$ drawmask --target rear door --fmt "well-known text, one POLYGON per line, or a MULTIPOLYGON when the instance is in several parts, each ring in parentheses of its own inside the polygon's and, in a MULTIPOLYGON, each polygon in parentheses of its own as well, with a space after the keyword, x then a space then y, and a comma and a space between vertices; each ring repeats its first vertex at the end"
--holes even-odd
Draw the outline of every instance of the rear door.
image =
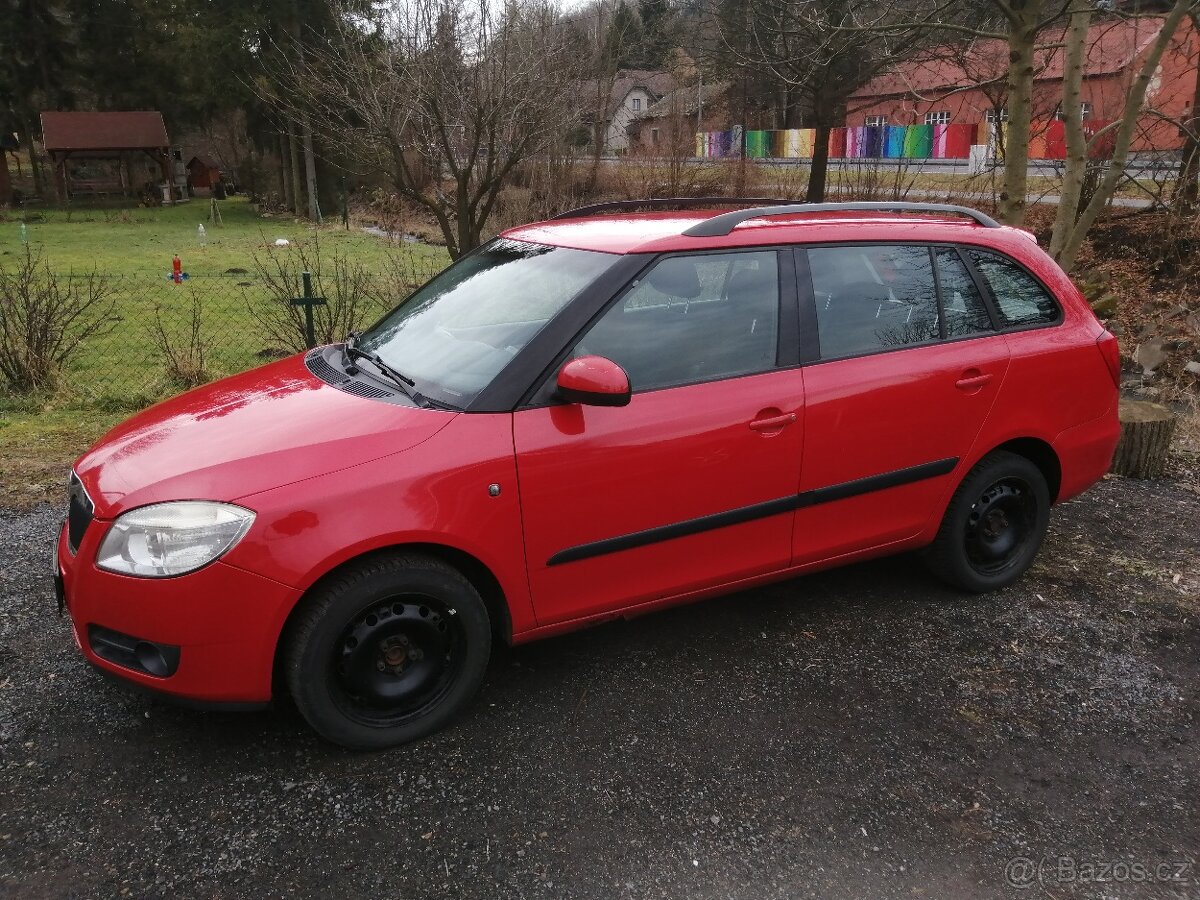
POLYGON ((816 325, 819 360, 805 368, 806 410, 804 461, 793 541, 795 564, 829 558, 913 536, 923 528, 971 448, 993 404, 1008 368, 1009 349, 974 277, 955 248, 918 245, 820 246, 797 252, 803 321, 816 325))
POLYGON ((787 566, 791 555, 791 527, 803 436, 803 375, 799 368, 792 254, 771 249, 664 257, 589 327, 569 355, 600 355, 618 362, 629 374, 634 395, 628 407, 606 408, 554 401, 552 376, 532 407, 514 413, 514 435, 530 583, 538 622, 548 624, 684 593, 787 566))

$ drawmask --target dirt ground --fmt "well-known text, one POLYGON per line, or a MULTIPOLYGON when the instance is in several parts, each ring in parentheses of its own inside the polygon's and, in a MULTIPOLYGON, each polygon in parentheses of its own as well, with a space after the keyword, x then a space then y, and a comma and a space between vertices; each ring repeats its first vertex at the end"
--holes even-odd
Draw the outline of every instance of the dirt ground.
POLYGON ((48 549, 58 510, 46 508, 0 516, 0 893, 21 897, 332 896, 412 897, 779 898, 1200 897, 1200 734, 1200 494, 1176 481, 1135 482, 1112 478, 1054 512, 1049 540, 1034 570, 1014 587, 988 597, 966 597, 935 584, 907 557, 854 566, 496 654, 483 693, 456 726, 419 744, 383 754, 351 754, 323 744, 286 708, 255 714, 214 714, 176 709, 127 692, 85 668, 48 593, 48 549))

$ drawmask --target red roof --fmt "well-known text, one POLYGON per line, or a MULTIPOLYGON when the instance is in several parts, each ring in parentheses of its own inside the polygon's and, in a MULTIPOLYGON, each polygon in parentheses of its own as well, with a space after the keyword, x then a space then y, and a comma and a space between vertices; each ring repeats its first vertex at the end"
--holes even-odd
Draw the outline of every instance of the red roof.
MULTIPOLYGON (((966 45, 946 45, 932 49, 874 78, 851 96, 856 99, 934 91, 1004 80, 1008 65, 1008 47, 1005 41, 997 39, 977 39, 966 45)), ((1089 29, 1086 76, 1091 77, 1116 74, 1126 69, 1146 50, 1163 26, 1162 16, 1142 16, 1094 23, 1089 29)), ((1065 28, 1045 31, 1037 42, 1047 48, 1035 52, 1035 76, 1036 80, 1055 81, 1063 78, 1064 51, 1061 44, 1065 36, 1065 28)))
POLYGON ((157 111, 81 112, 47 111, 41 114, 44 147, 46 151, 65 150, 132 150, 148 148, 166 148, 170 143, 161 113, 157 111))

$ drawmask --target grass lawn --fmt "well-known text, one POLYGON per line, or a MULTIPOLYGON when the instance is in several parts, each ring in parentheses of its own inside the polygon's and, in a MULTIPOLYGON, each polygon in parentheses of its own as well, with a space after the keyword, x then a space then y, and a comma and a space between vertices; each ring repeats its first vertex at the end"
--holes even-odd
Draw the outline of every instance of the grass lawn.
MULTIPOLYGON (((105 328, 85 341, 68 363, 54 404, 141 405, 179 389, 167 376, 164 352, 153 328, 157 314, 176 348, 188 342, 194 298, 201 306, 201 340, 208 345, 204 369, 214 378, 255 366, 288 348, 266 332, 253 313, 271 302, 272 295, 257 273, 255 259, 278 258, 291 272, 292 292, 299 294, 300 251, 318 241, 327 276, 335 254, 364 267, 382 295, 364 308, 359 324, 366 324, 403 297, 405 288, 392 274, 398 265, 426 277, 449 262, 444 248, 415 244, 398 245, 376 236, 330 224, 319 228, 285 216, 260 216, 243 197, 222 201, 223 225, 206 224, 206 246, 199 247, 197 227, 209 212, 206 200, 153 209, 92 209, 32 211, 25 216, 29 244, 56 276, 80 276, 95 271, 108 281, 114 303, 105 328), (168 278, 173 253, 180 253, 188 280, 178 286, 168 278), (292 246, 277 249, 273 244, 278 237, 288 238, 292 246)), ((12 214, 0 224, 0 268, 12 268, 22 253, 18 218, 12 214)))
POLYGON ((71 464, 84 450, 112 426, 130 414, 128 410, 114 411, 82 406, 68 407, 29 408, 11 403, 0 407, 0 509, 28 508, 44 500, 57 505, 64 505, 66 478, 71 464))
MULTIPOLYGON (((33 398, 0 394, 0 507, 26 506, 44 499, 60 502, 64 472, 76 456, 107 429, 137 408, 182 389, 167 376, 164 355, 152 328, 157 310, 174 345, 186 346, 194 297, 201 304, 201 338, 208 346, 205 369, 212 378, 260 365, 286 349, 266 333, 251 311, 269 302, 270 293, 256 273, 255 258, 273 254, 296 270, 300 246, 318 239, 326 267, 336 252, 376 276, 382 298, 365 305, 360 317, 367 323, 401 298, 406 289, 394 273, 397 266, 424 278, 450 262, 444 248, 415 244, 397 245, 382 238, 332 224, 319 228, 285 216, 260 216, 244 198, 236 197, 221 202, 223 225, 209 223, 207 199, 164 208, 29 210, 25 215, 28 242, 57 275, 77 277, 95 271, 108 279, 116 302, 104 331, 88 339, 71 359, 54 395, 33 398), (179 254, 190 279, 178 286, 167 278, 174 253, 179 254), (207 233, 206 248, 199 247, 197 226, 204 222, 207 233), (280 236, 293 242, 286 250, 273 247, 280 236)), ((0 213, 0 268, 11 269, 24 251, 20 238, 20 212, 0 213)))
MULTIPOLYGON (((164 278, 171 268, 172 255, 179 253, 186 271, 193 276, 222 275, 232 268, 251 269, 254 255, 261 254, 279 236, 294 241, 311 239, 316 233, 327 250, 339 249, 368 267, 385 264, 394 249, 387 241, 358 230, 345 231, 339 223, 316 228, 310 223, 283 216, 259 214, 244 197, 232 197, 220 203, 223 225, 208 222, 208 200, 197 199, 171 207, 116 209, 96 208, 29 210, 25 217, 29 244, 41 250, 54 271, 62 274, 96 271, 111 275, 133 275, 164 278), (202 223, 207 230, 207 247, 200 248, 197 228, 202 223)), ((0 265, 21 249, 19 232, 20 212, 11 211, 0 219, 0 265)), ((445 259, 444 249, 429 247, 423 250, 445 259)))

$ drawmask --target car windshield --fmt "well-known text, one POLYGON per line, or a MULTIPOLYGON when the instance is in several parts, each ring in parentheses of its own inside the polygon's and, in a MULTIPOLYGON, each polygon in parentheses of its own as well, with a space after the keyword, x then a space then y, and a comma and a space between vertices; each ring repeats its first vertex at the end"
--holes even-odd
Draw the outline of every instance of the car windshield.
POLYGON ((426 284, 361 336, 356 345, 365 351, 377 353, 387 365, 415 381, 417 390, 429 398, 461 408, 469 404, 557 313, 619 258, 615 255, 498 238, 453 265, 426 284))

